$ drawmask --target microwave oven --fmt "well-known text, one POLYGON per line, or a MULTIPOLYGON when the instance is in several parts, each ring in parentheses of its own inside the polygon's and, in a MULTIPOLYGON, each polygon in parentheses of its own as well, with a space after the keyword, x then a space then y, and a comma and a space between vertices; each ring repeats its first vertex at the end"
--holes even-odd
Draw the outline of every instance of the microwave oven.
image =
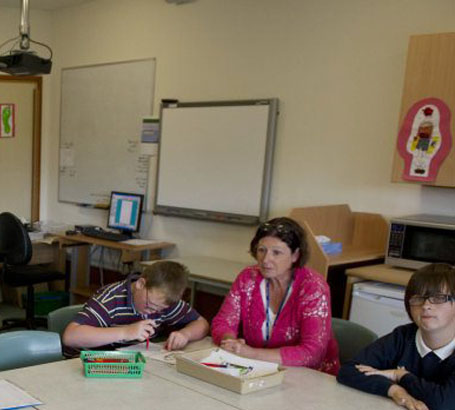
POLYGON ((394 266, 414 269, 418 269, 430 263, 437 262, 444 262, 452 265, 455 264, 455 217, 423 214, 420 214, 391 219, 388 241, 386 251, 385 263, 394 266))

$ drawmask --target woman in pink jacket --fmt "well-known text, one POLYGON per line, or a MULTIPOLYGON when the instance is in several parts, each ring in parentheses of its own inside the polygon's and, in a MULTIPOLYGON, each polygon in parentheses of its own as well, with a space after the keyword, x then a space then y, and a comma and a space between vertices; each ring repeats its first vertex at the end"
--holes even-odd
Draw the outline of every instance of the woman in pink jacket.
POLYGON ((308 258, 308 246, 304 230, 296 222, 289 218, 282 217, 273 219, 260 225, 250 245, 250 251, 257 261, 257 265, 247 267, 237 277, 212 323, 212 335, 214 342, 224 349, 245 357, 275 362, 287 366, 305 366, 336 375, 339 368, 338 347, 331 328, 331 311, 329 287, 323 277, 316 272, 304 266, 308 258))

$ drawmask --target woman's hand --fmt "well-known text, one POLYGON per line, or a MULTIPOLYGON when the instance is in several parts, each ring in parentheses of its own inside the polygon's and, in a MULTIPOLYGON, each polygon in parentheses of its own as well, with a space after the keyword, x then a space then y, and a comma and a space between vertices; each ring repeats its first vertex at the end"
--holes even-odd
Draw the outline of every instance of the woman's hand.
POLYGON ((383 376, 387 378, 397 384, 403 376, 409 372, 403 367, 398 367, 397 369, 393 369, 379 370, 370 366, 366 365, 358 364, 360 365, 356 365, 357 370, 366 375, 366 376, 377 375, 383 376))
POLYGON ((388 396, 398 405, 404 407, 409 410, 429 410, 427 406, 422 402, 418 400, 413 397, 402 387, 398 385, 394 384, 389 388, 388 392, 388 396))
POLYGON ((247 345, 244 339, 225 339, 220 342, 220 347, 227 351, 231 352, 244 357, 252 358, 254 351, 254 349, 247 345))

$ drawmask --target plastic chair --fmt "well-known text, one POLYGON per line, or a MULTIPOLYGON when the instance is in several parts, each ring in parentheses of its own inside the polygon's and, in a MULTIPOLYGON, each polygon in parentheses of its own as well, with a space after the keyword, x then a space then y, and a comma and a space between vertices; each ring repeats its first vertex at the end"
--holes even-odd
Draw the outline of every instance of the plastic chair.
POLYGON ((53 311, 48 314, 48 330, 57 333, 61 336, 63 333, 66 327, 72 320, 77 313, 82 310, 84 304, 82 304, 67 306, 57 309, 53 311))
POLYGON ((59 334, 53 332, 33 330, 23 330, 10 332, 0 333, 0 361, 0 371, 40 364, 61 360, 63 359, 60 338, 59 334))
MULTIPOLYGON (((0 330, 5 330, 17 327, 25 327, 29 329, 35 329, 39 321, 35 319, 34 308, 34 285, 57 280, 65 280, 65 287, 68 291, 68 276, 64 273, 51 270, 44 266, 36 265, 28 265, 32 255, 32 245, 28 234, 24 226, 16 216, 8 212, 4 212, 0 214, 0 263, 2 263, 1 278, 2 282, 12 287, 27 287, 26 319, 3 319, 3 325, 0 330)), ((45 325, 45 321, 41 320, 42 324, 45 325)))
POLYGON ((342 364, 353 358, 355 355, 365 347, 375 341, 378 337, 376 333, 361 325, 347 320, 336 318, 332 318, 332 327, 334 334, 339 346, 339 355, 340 363, 342 364))

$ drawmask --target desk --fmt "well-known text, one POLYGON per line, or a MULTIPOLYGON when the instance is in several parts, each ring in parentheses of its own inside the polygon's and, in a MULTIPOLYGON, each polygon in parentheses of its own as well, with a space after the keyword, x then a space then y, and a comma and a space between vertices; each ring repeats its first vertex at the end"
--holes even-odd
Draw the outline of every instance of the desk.
POLYGON ((314 410, 328 409, 353 410, 364 408, 371 410, 397 410, 397 406, 389 399, 368 394, 337 384, 334 377, 314 370, 303 368, 288 368, 282 385, 246 395, 240 395, 177 372, 175 367, 156 361, 148 360, 142 379, 92 379, 83 377, 81 359, 73 359, 48 364, 1 372, 0 378, 9 380, 42 401, 43 405, 36 407, 37 410, 50 410, 123 409, 147 410, 158 408, 162 410, 279 410, 293 410, 297 409, 314 410))
POLYGON ((396 284, 406 286, 410 278, 414 272, 414 270, 399 268, 384 264, 365 266, 346 270, 347 280, 344 302, 343 313, 343 318, 348 320, 352 294, 352 288, 354 283, 363 280, 368 280, 377 281, 385 283, 396 284))
MULTIPOLYGON (((190 302, 193 306, 196 291, 199 288, 215 294, 225 295, 231 286, 237 275, 250 263, 234 261, 218 258, 202 256, 190 256, 171 260, 181 263, 186 266, 190 272, 189 279, 191 287, 191 293, 190 302)), ((142 262, 141 265, 146 266, 154 262, 142 262)), ((251 261, 250 265, 256 262, 251 261)))
POLYGON ((89 285, 90 254, 89 249, 91 245, 97 245, 121 251, 121 259, 122 263, 131 263, 143 259, 160 259, 162 250, 173 247, 175 244, 163 241, 154 241, 148 244, 134 245, 123 242, 118 242, 85 236, 81 234, 71 235, 61 234, 57 235, 61 248, 71 247, 72 251, 71 266, 71 277, 70 281, 71 287, 71 304, 74 300, 74 295, 78 295, 86 297, 90 297, 93 292, 89 285))

